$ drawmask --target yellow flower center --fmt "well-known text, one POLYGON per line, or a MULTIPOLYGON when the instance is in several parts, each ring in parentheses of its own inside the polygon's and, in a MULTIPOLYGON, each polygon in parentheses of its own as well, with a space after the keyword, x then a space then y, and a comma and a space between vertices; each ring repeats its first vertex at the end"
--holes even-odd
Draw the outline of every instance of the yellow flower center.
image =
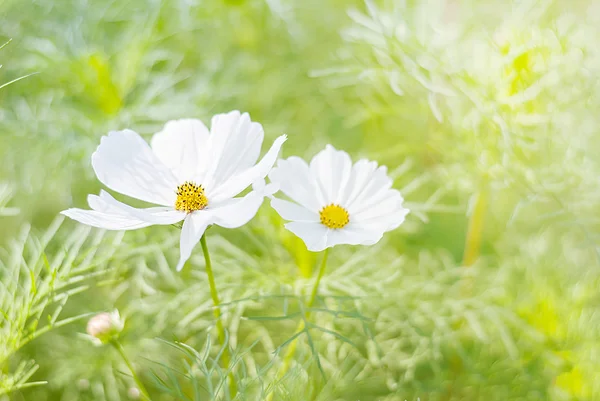
POLYGON ((190 213, 197 210, 202 210, 209 204, 203 187, 192 182, 186 182, 177 188, 177 197, 175 205, 175 210, 183 211, 190 213))
POLYGON ((322 224, 329 228, 334 229, 341 229, 349 223, 349 214, 346 209, 338 205, 334 204, 330 204, 330 205, 323 207, 320 212, 320 220, 322 224))

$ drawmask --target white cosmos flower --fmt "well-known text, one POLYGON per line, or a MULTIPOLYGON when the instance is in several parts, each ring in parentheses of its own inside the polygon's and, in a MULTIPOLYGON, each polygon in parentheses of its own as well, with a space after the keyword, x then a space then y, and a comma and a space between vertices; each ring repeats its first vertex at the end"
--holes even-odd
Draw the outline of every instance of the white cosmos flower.
POLYGON ((88 203, 92 210, 68 209, 63 214, 86 225, 112 230, 132 230, 158 224, 168 225, 183 221, 180 243, 180 259, 176 269, 180 271, 208 226, 214 224, 228 228, 235 228, 243 225, 253 218, 265 197, 275 191, 274 185, 264 186, 264 179, 276 161, 280 148, 287 138, 284 134, 277 139, 261 161, 257 163, 264 135, 262 125, 251 121, 248 113, 233 112, 216 115, 212 118, 210 132, 201 121, 194 119, 168 121, 162 130, 154 135, 149 146, 138 134, 131 130, 115 131, 102 138, 99 147, 92 156, 92 166, 100 182, 113 191, 160 206, 140 209, 119 202, 106 192, 102 191, 99 196, 89 194, 88 203), (235 197, 252 184, 254 190, 243 197, 235 197))
POLYGON ((316 155, 308 165, 302 158, 294 157, 278 161, 277 167, 273 168, 269 174, 270 180, 279 186, 280 191, 289 197, 293 202, 275 198, 271 202, 272 207, 286 220, 292 221, 284 226, 303 240, 310 251, 320 251, 339 244, 360 245, 372 245, 378 242, 385 232, 395 229, 402 223, 409 211, 402 206, 403 199, 399 191, 392 189, 392 181, 387 175, 387 169, 383 166, 379 167, 375 161, 361 160, 353 164, 348 154, 329 145, 325 149, 316 155))

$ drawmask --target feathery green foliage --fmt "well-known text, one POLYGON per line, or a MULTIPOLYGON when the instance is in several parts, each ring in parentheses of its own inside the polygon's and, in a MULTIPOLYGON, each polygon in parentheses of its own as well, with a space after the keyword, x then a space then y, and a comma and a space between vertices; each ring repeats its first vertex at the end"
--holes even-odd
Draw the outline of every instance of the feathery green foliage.
POLYGON ((283 156, 311 157, 327 143, 387 165, 411 212, 406 222, 374 247, 337 247, 331 250, 327 269, 309 319, 307 301, 320 259, 284 228, 281 219, 265 204, 252 222, 238 230, 209 229, 207 236, 235 367, 238 400, 503 400, 600 400, 598 290, 600 283, 599 144, 600 109, 600 10, 593 0, 476 1, 472 0, 340 0, 88 1, 37 2, 9 0, 0 4, 0 42, 13 41, 0 51, 0 282, 0 400, 118 400, 136 397, 135 384, 118 354, 109 347, 94 347, 83 335, 87 315, 118 308, 127 321, 120 341, 154 400, 232 400, 225 382, 230 370, 223 366, 202 253, 197 248, 184 272, 175 272, 179 232, 175 227, 154 227, 125 233, 107 233, 55 218, 59 211, 71 206, 84 207, 86 195, 100 190, 89 160, 102 135, 112 129, 131 128, 148 138, 170 119, 193 116, 207 121, 211 115, 233 109, 245 110, 265 127, 267 140, 287 132, 283 156), (294 339, 298 347, 290 370, 281 377, 282 357, 294 339), (298 335, 297 326, 305 318, 307 327, 298 335))

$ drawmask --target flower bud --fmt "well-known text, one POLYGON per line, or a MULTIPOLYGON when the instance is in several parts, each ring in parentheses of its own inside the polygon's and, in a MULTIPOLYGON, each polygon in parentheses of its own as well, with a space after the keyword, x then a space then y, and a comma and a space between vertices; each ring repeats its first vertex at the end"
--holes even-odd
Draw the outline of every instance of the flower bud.
POLYGON ((130 387, 132 388, 129 388, 127 393, 129 398, 133 400, 137 400, 140 399, 141 393, 139 389, 135 387, 130 387))
POLYGON ((90 384, 89 380, 85 379, 80 379, 78 382, 78 387, 80 391, 86 391, 90 388, 90 384))
POLYGON ((92 337, 95 343, 99 344, 104 344, 117 337, 124 327, 124 322, 121 318, 118 311, 116 310, 110 313, 104 312, 96 315, 89 320, 86 329, 88 335, 92 337))

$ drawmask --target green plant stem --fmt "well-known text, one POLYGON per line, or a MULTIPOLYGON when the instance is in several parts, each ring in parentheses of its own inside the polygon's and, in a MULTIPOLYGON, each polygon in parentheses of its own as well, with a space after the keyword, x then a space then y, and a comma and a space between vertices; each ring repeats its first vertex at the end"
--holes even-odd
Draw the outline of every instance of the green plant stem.
MULTIPOLYGON (((213 313, 216 320, 216 326, 220 343, 224 347, 222 356, 224 367, 228 370, 231 361, 231 357, 222 320, 222 316, 220 306, 221 305, 213 274, 212 265, 206 241, 205 235, 203 235, 200 240, 205 260, 206 270, 209 283, 210 291, 214 306, 213 313)), ((237 388, 233 371, 228 374, 229 380, 229 386, 231 397, 234 398, 237 394, 237 388)))
MULTIPOLYGON (((310 309, 313 307, 317 296, 320 283, 326 269, 329 247, 324 252, 323 258, 319 270, 317 278, 313 286, 307 307, 309 309, 306 314, 304 319, 299 323, 296 333, 297 333, 305 329, 305 322, 310 319, 312 313, 310 309)), ((279 378, 283 378, 289 369, 297 347, 298 340, 296 338, 289 346, 283 361, 283 364, 280 373, 279 378)))
POLYGON ((133 378, 140 391, 145 399, 151 400, 148 392, 142 382, 137 375, 132 364, 127 356, 124 349, 120 343, 116 340, 112 340, 111 343, 118 352, 130 371, 133 378))
MULTIPOLYGON (((327 259, 328 261, 329 247, 324 252, 323 258, 319 270, 318 275, 312 290, 308 305, 307 305, 309 309, 313 307, 318 291, 319 286, 322 278, 326 269, 327 259)), ((310 310, 306 314, 306 320, 308 320, 312 314, 310 310)))
POLYGON ((469 218, 467 237, 466 236, 463 260, 463 266, 468 267, 474 264, 477 260, 480 254, 485 215, 487 207, 487 192, 483 190, 476 194, 475 203, 471 214, 469 218))

